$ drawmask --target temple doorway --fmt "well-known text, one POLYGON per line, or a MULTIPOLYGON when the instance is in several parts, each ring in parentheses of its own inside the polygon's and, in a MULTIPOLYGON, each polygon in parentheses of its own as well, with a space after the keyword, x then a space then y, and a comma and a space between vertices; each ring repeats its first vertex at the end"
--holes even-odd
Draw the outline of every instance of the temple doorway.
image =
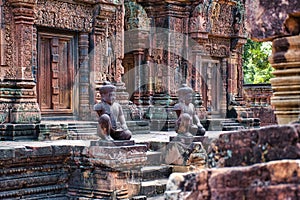
POLYGON ((55 114, 72 115, 74 111, 74 95, 75 91, 74 85, 77 62, 77 54, 76 50, 77 40, 76 34, 68 33, 61 34, 50 32, 44 32, 38 31, 38 57, 37 80, 37 90, 38 100, 42 114, 55 114))
POLYGON ((206 109, 207 110, 209 115, 213 118, 218 118, 220 117, 225 113, 221 112, 225 109, 226 105, 224 103, 224 91, 222 75, 221 70, 221 64, 220 60, 216 59, 202 59, 200 70, 202 70, 200 72, 202 76, 201 85, 202 85, 201 92, 203 100, 203 105, 206 109))

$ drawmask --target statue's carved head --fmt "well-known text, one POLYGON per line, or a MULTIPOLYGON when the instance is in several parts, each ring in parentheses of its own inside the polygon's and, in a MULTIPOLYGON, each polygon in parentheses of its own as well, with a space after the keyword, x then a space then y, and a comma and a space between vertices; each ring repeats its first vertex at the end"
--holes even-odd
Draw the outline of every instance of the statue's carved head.
POLYGON ((109 82, 107 82, 107 81, 103 83, 103 86, 99 89, 101 97, 102 100, 110 104, 114 103, 114 102, 116 99, 116 87, 109 82))

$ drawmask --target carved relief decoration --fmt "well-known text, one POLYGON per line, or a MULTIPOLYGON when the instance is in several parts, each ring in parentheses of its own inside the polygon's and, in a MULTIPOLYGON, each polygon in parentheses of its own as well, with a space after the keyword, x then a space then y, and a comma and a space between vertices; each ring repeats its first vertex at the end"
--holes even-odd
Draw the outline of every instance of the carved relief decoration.
POLYGON ((25 48, 23 49, 25 50, 21 51, 21 54, 19 58, 19 62, 20 62, 18 66, 20 66, 22 67, 21 71, 22 75, 22 78, 32 78, 32 37, 33 29, 32 25, 25 25, 27 26, 23 26, 22 31, 23 34, 20 35, 20 39, 21 47, 25 48))
POLYGON ((94 49, 95 57, 95 78, 96 82, 110 81, 113 82, 121 82, 121 77, 123 73, 124 69, 121 60, 123 59, 124 53, 124 9, 123 5, 101 5, 100 12, 96 19, 95 24, 95 45, 94 49))
POLYGON ((232 35, 233 14, 233 6, 232 4, 224 3, 220 3, 217 1, 213 1, 210 7, 209 13, 208 15, 210 24, 210 31, 212 34, 223 35, 232 35))
POLYGON ((201 3, 196 7, 192 13, 192 15, 190 18, 189 32, 192 33, 204 32, 208 32, 208 14, 209 4, 207 3, 201 3))
POLYGON ((3 15, 5 16, 4 20, 5 26, 5 48, 3 48, 5 51, 5 60, 4 62, 7 66, 5 70, 4 71, 5 75, 3 76, 6 78, 15 78, 17 74, 17 70, 15 66, 14 68, 14 62, 16 59, 16 54, 13 53, 16 52, 16 47, 14 38, 14 32, 15 28, 14 21, 12 13, 10 6, 12 6, 8 3, 6 3, 3 7, 3 15))
POLYGON ((33 26, 32 28, 33 20, 33 9, 29 6, 32 6, 30 1, 28 4, 25 3, 28 8, 20 8, 18 3, 15 3, 13 7, 10 2, 6 2, 3 6, 3 16, 4 37, 5 43, 0 45, 4 45, 3 49, 4 51, 3 55, 5 55, 3 60, 4 65, 2 71, 2 77, 15 79, 16 78, 32 78, 32 42, 33 26))
POLYGON ((122 82, 121 77, 123 73, 124 75, 124 68, 122 65, 122 60, 124 56, 124 7, 122 6, 118 6, 116 10, 116 38, 115 43, 116 41, 116 47, 117 47, 115 51, 116 59, 116 66, 115 81, 119 83, 120 82, 122 82))
POLYGON ((41 0, 37 2, 37 6, 35 12, 35 24, 42 26, 53 27, 73 30, 89 32, 91 30, 92 26, 93 11, 93 7, 87 5, 75 4, 70 3, 66 2, 56 1, 41 0))
POLYGON ((210 56, 221 57, 227 57, 229 56, 230 48, 230 39, 222 38, 209 38, 208 41, 207 45, 206 43, 205 46, 206 51, 210 56))
POLYGON ((146 12, 142 6, 133 1, 129 1, 124 4, 125 6, 125 30, 139 29, 148 30, 149 30, 150 24, 150 20, 148 17, 146 12))

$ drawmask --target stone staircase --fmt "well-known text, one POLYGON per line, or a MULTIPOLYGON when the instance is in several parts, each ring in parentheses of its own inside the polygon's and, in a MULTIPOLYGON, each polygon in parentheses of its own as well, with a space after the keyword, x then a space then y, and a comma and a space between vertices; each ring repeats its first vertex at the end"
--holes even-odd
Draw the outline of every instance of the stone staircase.
POLYGON ((147 156, 147 162, 146 164, 139 173, 133 176, 139 176, 141 181, 140 184, 140 193, 137 195, 131 198, 131 200, 135 200, 164 199, 164 193, 166 189, 166 185, 169 177, 172 172, 173 172, 173 168, 171 165, 167 165, 162 162, 162 153, 158 151, 154 151, 150 149, 152 145, 148 145, 148 150, 146 154, 147 156))
POLYGON ((152 197, 163 195, 166 189, 166 185, 169 177, 172 172, 172 167, 167 165, 159 165, 157 166, 146 166, 142 168, 141 173, 142 177, 141 181, 141 186, 140 195, 143 195, 147 197, 147 198, 152 197))
POLYGON ((98 123, 97 122, 93 122, 79 123, 75 122, 77 123, 68 123, 68 139, 75 140, 94 140, 99 138, 97 135, 97 127, 98 123))
MULTIPOLYGON (((42 120, 41 124, 39 125, 40 133, 40 140, 45 140, 49 139, 53 140, 58 139, 83 140, 95 140, 99 138, 97 135, 97 127, 98 123, 95 121, 81 121, 73 120, 70 118, 63 118, 62 120, 58 120, 62 118, 46 118, 46 120, 42 120)), ((150 133, 149 122, 147 121, 127 121, 128 128, 132 131, 133 134, 146 134, 150 133)))
POLYGON ((229 131, 240 130, 245 129, 244 126, 243 126, 238 122, 234 119, 226 119, 228 120, 224 120, 221 124, 222 128, 222 131, 229 131))
MULTIPOLYGON (((140 185, 140 193, 136 196, 131 198, 133 200, 143 199, 152 200, 161 200, 165 199, 164 194, 166 190, 167 183, 171 174, 175 172, 186 172, 191 170, 190 166, 173 164, 169 164, 166 158, 166 149, 172 146, 172 144, 179 142, 178 137, 170 136, 169 141, 157 141, 141 142, 138 144, 143 144, 147 146, 148 150, 146 154, 147 156, 147 161, 145 166, 141 170, 140 174, 139 174, 141 182, 140 185)), ((204 141, 207 137, 199 136, 194 138, 191 142, 193 141, 195 143, 204 141)))

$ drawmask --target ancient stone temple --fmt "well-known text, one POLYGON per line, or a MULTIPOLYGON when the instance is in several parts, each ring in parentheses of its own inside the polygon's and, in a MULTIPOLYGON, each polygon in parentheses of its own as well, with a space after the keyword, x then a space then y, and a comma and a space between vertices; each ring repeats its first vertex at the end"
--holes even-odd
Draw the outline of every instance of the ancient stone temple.
MULTIPOLYGON (((226 116, 228 102, 242 96, 242 87, 243 79, 241 53, 245 38, 243 19, 244 5, 239 1, 185 1, 101 0, 67 1, 45 0, 31 1, 10 0, 1 2, 0 67, 1 71, 0 112, 1 123, 26 124, 37 124, 42 119, 54 117, 61 119, 94 120, 95 116, 91 109, 98 97, 97 89, 103 81, 109 81, 115 83, 123 95, 120 100, 124 105, 128 104, 128 98, 136 105, 146 110, 151 105, 161 106, 166 114, 166 118, 170 116, 165 106, 175 105, 177 96, 176 91, 181 84, 186 84, 192 87, 198 96, 205 114, 209 118, 218 118, 226 116)), ((15 125, 12 130, 18 130, 15 125)))
POLYGON ((226 130, 232 121, 225 121, 225 117, 238 118, 250 128, 258 121, 247 120, 248 112, 244 106, 245 96, 258 105, 264 105, 271 101, 282 124, 299 119, 299 5, 296 1, 276 0, 271 5, 259 0, 247 1, 235 0, 79 0, 1 0, 0 9, 0 141, 0 160, 0 199, 124 199, 139 200, 165 193, 167 198, 174 199, 261 199, 290 199, 299 199, 300 170, 299 158, 300 125, 296 124, 222 133, 217 136, 195 136, 190 133, 191 119, 185 107, 191 108, 206 129, 209 123, 223 123, 226 130), (272 64, 276 69, 272 85, 275 92, 273 97, 268 86, 243 90, 242 56, 243 46, 247 37, 244 19, 248 19, 248 32, 252 38, 263 40, 273 40, 272 64), (99 93, 105 82, 113 83, 116 100, 122 107, 132 138, 128 140, 101 140, 97 135, 75 132, 71 126, 82 126, 95 134, 96 113, 93 108, 101 100, 105 100, 99 93), (193 102, 183 106, 177 91, 182 86, 187 86, 194 92, 187 97, 193 102), (134 139, 135 133, 151 130, 166 130, 170 132, 155 132, 151 135, 161 135, 154 142, 142 134, 144 140, 134 139), (177 133, 173 131, 178 111, 183 112, 177 133), (167 180, 172 172, 200 171, 177 176, 173 175, 167 180), (265 13, 273 16, 267 20, 256 16, 265 17, 265 13), (277 13, 278 6, 285 11, 277 13), (265 91, 265 96, 260 96, 261 91, 265 91))

